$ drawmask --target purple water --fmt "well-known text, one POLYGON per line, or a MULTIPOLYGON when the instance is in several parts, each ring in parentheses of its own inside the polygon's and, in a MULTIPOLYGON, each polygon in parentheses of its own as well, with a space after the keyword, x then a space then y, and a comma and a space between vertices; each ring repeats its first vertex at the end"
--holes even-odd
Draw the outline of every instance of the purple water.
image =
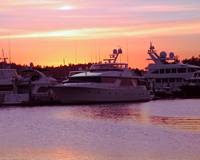
POLYGON ((36 107, 32 108, 17 107, 9 108, 0 108, 0 160, 162 160, 200 160, 200 100, 190 100, 168 100, 154 101, 143 103, 113 104, 75 106, 36 107))

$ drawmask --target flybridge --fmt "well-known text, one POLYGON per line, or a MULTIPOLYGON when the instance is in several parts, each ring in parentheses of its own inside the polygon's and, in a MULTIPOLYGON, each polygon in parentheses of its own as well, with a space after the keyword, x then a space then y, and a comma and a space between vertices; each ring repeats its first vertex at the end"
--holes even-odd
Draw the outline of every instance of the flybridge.
POLYGON ((110 58, 106 59, 104 59, 104 62, 107 63, 116 63, 117 59, 118 59, 119 55, 123 53, 121 48, 117 49, 114 49, 112 55, 111 53, 110 58))
POLYGON ((117 58, 118 60, 119 55, 123 53, 121 48, 117 49, 114 49, 113 52, 108 59, 104 59, 104 63, 100 63, 92 65, 90 69, 90 71, 121 71, 128 68, 128 64, 124 63, 117 63, 117 58))
POLYGON ((171 62, 172 63, 177 63, 178 61, 177 55, 176 57, 174 53, 175 52, 170 52, 168 57, 167 54, 165 51, 160 52, 160 55, 158 55, 156 51, 154 45, 153 47, 152 43, 150 43, 150 47, 147 53, 150 55, 150 58, 146 60, 153 60, 155 64, 167 64, 171 62))

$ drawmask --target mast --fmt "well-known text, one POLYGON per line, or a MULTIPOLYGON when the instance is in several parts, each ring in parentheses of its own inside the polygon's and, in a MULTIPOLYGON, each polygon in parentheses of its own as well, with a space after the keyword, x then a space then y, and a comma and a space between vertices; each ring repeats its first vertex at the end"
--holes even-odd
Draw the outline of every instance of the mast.
POLYGON ((154 63, 158 64, 158 63, 162 64, 162 60, 161 62, 160 58, 156 52, 155 48, 152 43, 151 41, 150 43, 150 47, 147 53, 149 54, 151 58, 147 60, 153 60, 154 62, 154 63))
POLYGON ((147 53, 149 54, 150 58, 146 60, 153 60, 155 64, 167 64, 172 62, 173 63, 177 63, 177 60, 174 52, 170 52, 168 56, 167 52, 163 51, 159 53, 161 54, 159 56, 156 51, 154 45, 153 47, 152 42, 150 42, 150 47, 147 53))
POLYGON ((3 60, 3 63, 7 63, 7 59, 9 58, 5 57, 5 53, 3 47, 2 49, 2 57, 0 57, 0 60, 3 60))

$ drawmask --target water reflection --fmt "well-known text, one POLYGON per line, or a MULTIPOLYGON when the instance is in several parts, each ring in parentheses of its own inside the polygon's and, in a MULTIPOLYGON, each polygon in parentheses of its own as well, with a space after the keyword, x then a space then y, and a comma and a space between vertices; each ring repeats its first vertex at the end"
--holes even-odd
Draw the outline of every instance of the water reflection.
POLYGON ((167 160, 171 159, 176 160, 197 160, 200 155, 199 149, 200 139, 199 133, 200 129, 200 114, 199 101, 192 101, 176 101, 172 102, 166 101, 160 101, 144 103, 122 104, 79 106, 69 106, 65 107, 61 106, 50 107, 18 108, 14 108, 7 110, 0 110, 0 160, 75 160, 79 159, 84 160, 135 160, 167 160), (190 105, 183 105, 187 103, 190 105))
POLYGON ((84 152, 81 153, 81 152, 76 151, 63 148, 46 149, 48 148, 43 149, 33 148, 29 147, 31 148, 15 149, 13 150, 9 148, 10 149, 4 149, 0 151, 0 155, 0 160, 79 160, 77 159, 85 160, 94 159, 94 156, 91 155, 84 152), (1 159, 2 158, 3 156, 3 159, 1 159))
POLYGON ((63 119, 68 117, 69 116, 78 117, 84 119, 100 120, 118 122, 129 121, 146 125, 153 125, 163 127, 167 127, 184 131, 200 132, 200 117, 194 116, 187 116, 189 117, 181 116, 165 116, 159 115, 159 116, 151 114, 151 108, 146 107, 142 106, 139 104, 136 106, 131 106, 131 104, 124 104, 122 105, 107 105, 82 107, 78 107, 72 108, 69 113, 69 111, 65 111, 58 114, 57 115, 58 117, 63 118, 63 119))

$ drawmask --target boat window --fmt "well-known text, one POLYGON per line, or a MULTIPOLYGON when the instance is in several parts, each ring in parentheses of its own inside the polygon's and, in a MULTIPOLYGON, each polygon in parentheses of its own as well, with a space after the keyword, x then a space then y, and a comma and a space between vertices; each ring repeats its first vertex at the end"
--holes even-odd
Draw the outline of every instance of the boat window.
POLYGON ((170 73, 170 69, 166 69, 166 73, 170 73))
POLYGON ((158 73, 160 71, 156 70, 151 73, 158 73))
POLYGON ((194 72, 199 70, 199 68, 190 68, 191 72, 194 72))
POLYGON ((186 72, 186 68, 179 68, 178 71, 178 73, 185 73, 186 72))
POLYGON ((160 69, 160 73, 163 74, 164 73, 164 69, 160 69))
POLYGON ((22 71, 21 76, 26 79, 30 79, 31 81, 35 81, 40 79, 40 75, 38 73, 31 70, 24 70, 26 71, 22 71))
POLYGON ((115 83, 116 79, 117 78, 107 77, 102 77, 101 79, 102 83, 115 83))
MULTIPOLYGON (((123 86, 133 86, 132 80, 130 79, 122 79, 120 85, 123 86)), ((135 83, 137 82, 133 82, 135 83)), ((137 84, 133 84, 135 85, 137 84)))
POLYGON ((168 79, 167 78, 163 78, 162 82, 168 82, 168 79))
POLYGON ((193 80, 191 81, 195 83, 198 81, 195 79, 193 80))
POLYGON ((176 81, 178 82, 182 82, 182 78, 177 78, 176 81))
POLYGON ((176 73, 176 69, 174 67, 172 70, 172 73, 176 73))
POLYGON ((156 79, 156 83, 161 83, 161 79, 156 79))
POLYGON ((194 72, 200 69, 196 68, 188 68, 188 72, 194 72))
POLYGON ((84 83, 91 82, 100 83, 101 81, 101 77, 95 77, 87 76, 89 77, 85 76, 87 77, 70 77, 68 81, 66 82, 69 83, 84 83))
POLYGON ((194 77, 200 77, 200 73, 196 73, 195 72, 194 77))
POLYGON ((0 85, 0 91, 12 91, 13 89, 13 85, 0 85))
POLYGON ((40 93, 44 92, 48 92, 49 90, 49 88, 47 87, 40 87, 38 90, 38 92, 42 92, 40 93))

